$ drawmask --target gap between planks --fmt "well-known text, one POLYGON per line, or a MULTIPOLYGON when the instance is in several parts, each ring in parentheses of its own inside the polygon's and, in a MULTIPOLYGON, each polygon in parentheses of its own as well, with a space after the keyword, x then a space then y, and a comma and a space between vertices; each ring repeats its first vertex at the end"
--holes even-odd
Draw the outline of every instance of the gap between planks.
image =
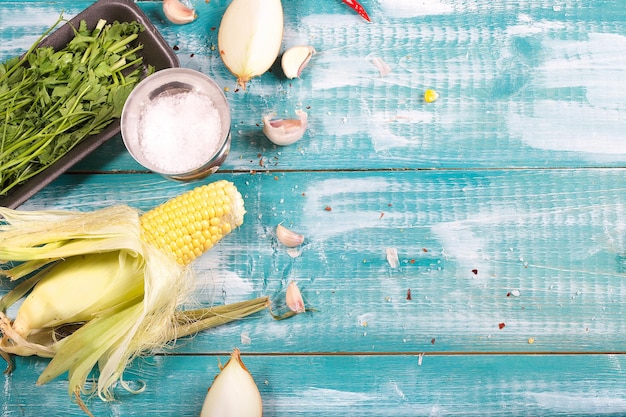
MULTIPOLYGON (((361 172, 371 172, 375 173, 386 172, 405 172, 412 171, 416 172, 429 171, 445 172, 448 171, 452 172, 456 171, 460 172, 471 171, 483 172, 488 171, 568 171, 591 170, 625 170, 626 167, 604 166, 578 166, 574 167, 562 166, 556 166, 554 167, 434 167, 378 168, 341 168, 333 169, 329 168, 319 169, 273 169, 265 167, 258 169, 219 169, 218 174, 243 174, 282 173, 338 173, 361 172)), ((112 175, 135 174, 155 174, 151 171, 146 169, 129 169, 125 170, 114 170, 110 171, 102 170, 71 170, 63 173, 67 175, 112 175)))
MULTIPOLYGON (((241 356, 270 357, 298 356, 303 357, 326 356, 326 357, 341 356, 507 356, 511 355, 522 356, 562 356, 617 355, 626 355, 626 351, 564 351, 560 352, 552 351, 505 351, 483 352, 459 352, 455 351, 451 352, 441 351, 417 351, 397 352, 393 351, 371 352, 328 352, 321 351, 317 352, 242 352, 241 356)), ((194 353, 189 352, 173 353, 156 353, 152 356, 178 356, 182 357, 205 356, 209 357, 214 356, 228 356, 232 352, 194 353)))

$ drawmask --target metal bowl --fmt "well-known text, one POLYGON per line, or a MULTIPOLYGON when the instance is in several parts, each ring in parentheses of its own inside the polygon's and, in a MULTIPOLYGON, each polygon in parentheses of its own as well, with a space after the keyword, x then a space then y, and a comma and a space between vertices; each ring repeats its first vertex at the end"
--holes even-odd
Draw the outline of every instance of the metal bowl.
POLYGON ((231 122, 230 107, 219 85, 201 72, 184 68, 172 68, 159 71, 141 81, 128 97, 123 110, 121 120, 121 130, 124 144, 135 160, 148 169, 171 179, 181 181, 190 181, 204 178, 217 171, 226 158, 230 149, 231 138, 230 129, 231 122), (198 106, 181 108, 186 103, 196 103, 198 106), (154 112, 160 112, 155 116, 154 112))

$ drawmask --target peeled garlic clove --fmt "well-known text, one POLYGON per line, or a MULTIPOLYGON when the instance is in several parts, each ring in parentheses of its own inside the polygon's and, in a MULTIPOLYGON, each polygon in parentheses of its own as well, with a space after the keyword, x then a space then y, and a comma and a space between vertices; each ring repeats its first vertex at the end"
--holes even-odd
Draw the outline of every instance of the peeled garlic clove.
POLYGON ((300 245, 304 242, 304 236, 294 232, 281 224, 279 224, 276 229, 276 235, 278 240, 284 245, 291 248, 296 247, 300 245))
POLYGON ((163 11, 167 19, 173 23, 178 24, 184 24, 189 23, 195 20, 197 16, 195 10, 179 0, 163 0, 163 11))
POLYGON ((297 314, 302 313, 306 311, 303 298, 299 289, 295 281, 291 281, 287 288, 286 293, 286 303, 290 310, 297 314))
POLYGON ((237 78, 238 84, 245 88, 248 81, 252 78, 263 74, 272 66, 279 54, 283 35, 283 12, 281 0, 233 0, 224 13, 220 25, 218 33, 218 45, 221 57, 225 65, 237 78))
POLYGON ((270 115, 263 117, 263 131, 269 140, 278 145, 284 146, 294 143, 303 137, 308 125, 308 116, 306 112, 297 109, 296 113, 300 119, 272 119, 270 115))
POLYGON ((313 46, 293 46, 283 53, 281 60, 281 66, 284 74, 287 78, 292 79, 300 76, 303 69, 305 68, 316 51, 313 46))
POLYGON ((239 349, 234 349, 229 360, 215 379, 207 394, 202 408, 200 417, 258 417, 262 416, 262 399, 259 391, 250 373, 245 366, 241 359, 239 349))

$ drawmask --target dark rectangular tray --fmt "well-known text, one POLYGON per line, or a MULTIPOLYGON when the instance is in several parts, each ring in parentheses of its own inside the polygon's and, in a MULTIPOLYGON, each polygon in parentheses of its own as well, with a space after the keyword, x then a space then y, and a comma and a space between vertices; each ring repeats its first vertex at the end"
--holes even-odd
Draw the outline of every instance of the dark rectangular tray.
MULTIPOLYGON (((48 36, 40 43, 40 47, 51 46, 58 50, 64 47, 74 36, 72 26, 77 27, 81 20, 85 20, 89 29, 93 29, 99 20, 126 22, 136 21, 143 25, 146 30, 140 33, 136 42, 144 45, 140 52, 145 66, 152 65, 157 70, 179 66, 179 62, 173 50, 139 7, 131 0, 98 0, 48 36)), ((87 137, 60 159, 40 173, 13 189, 6 196, 0 196, 0 206, 16 208, 80 160, 120 132, 120 120, 116 119, 104 130, 98 134, 87 137)))

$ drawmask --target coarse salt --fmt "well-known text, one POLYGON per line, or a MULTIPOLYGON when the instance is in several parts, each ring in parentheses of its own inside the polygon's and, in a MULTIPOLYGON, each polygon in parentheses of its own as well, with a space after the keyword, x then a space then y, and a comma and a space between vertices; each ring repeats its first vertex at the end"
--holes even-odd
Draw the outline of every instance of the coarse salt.
POLYGON ((156 169, 165 173, 182 173, 191 171, 200 167, 207 162, 217 153, 222 135, 220 115, 212 100, 208 96, 192 91, 170 95, 162 95, 155 98, 142 108, 139 118, 138 127, 138 140, 140 148, 145 158, 153 164, 156 169))

